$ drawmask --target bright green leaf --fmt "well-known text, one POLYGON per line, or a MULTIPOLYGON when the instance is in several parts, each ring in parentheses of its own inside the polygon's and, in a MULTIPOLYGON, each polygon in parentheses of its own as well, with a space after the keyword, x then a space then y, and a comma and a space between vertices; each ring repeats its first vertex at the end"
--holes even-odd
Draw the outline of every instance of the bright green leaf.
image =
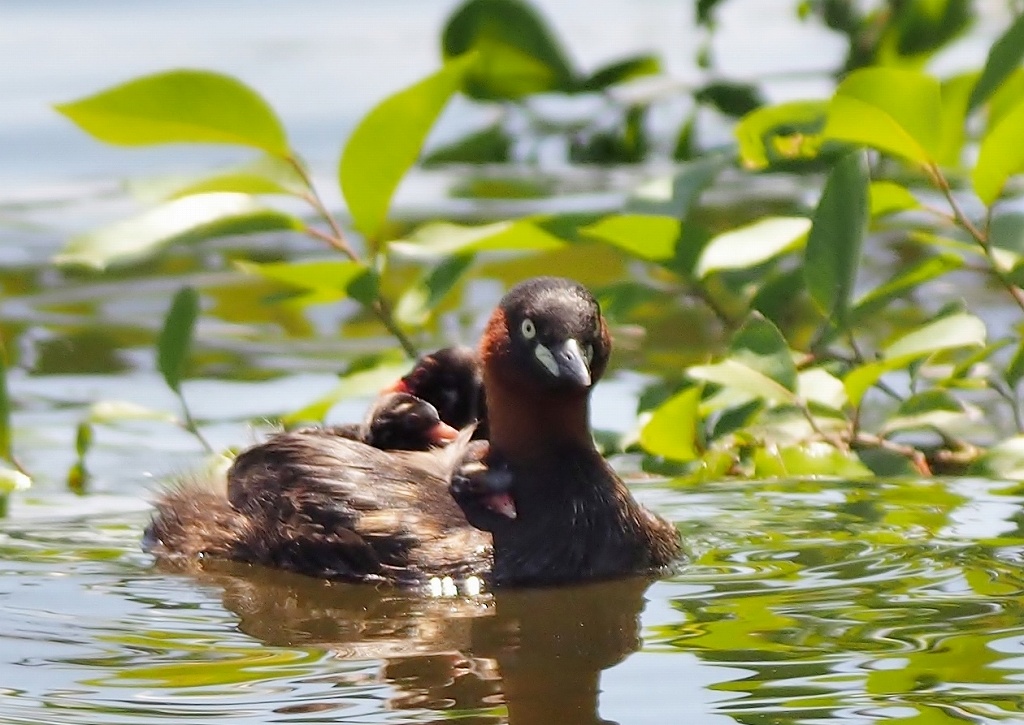
POLYGON ((880 285, 869 290, 856 301, 851 312, 851 320, 861 320, 874 313, 889 303, 925 283, 940 277, 963 266, 963 259, 957 254, 943 253, 928 257, 908 268, 900 270, 895 276, 880 285))
POLYGON ((753 267, 796 247, 803 241, 811 226, 811 220, 803 217, 769 217, 714 237, 704 248, 698 261, 695 272, 698 277, 703 277, 712 272, 753 267))
POLYGON ((977 162, 971 175, 977 195, 987 205, 991 205, 1000 195, 1006 182, 1010 176, 1024 170, 1024 101, 1021 101, 986 135, 982 142, 977 162))
POLYGON ((753 170, 763 169, 776 162, 809 159, 817 156, 823 141, 827 104, 820 101, 795 101, 759 108, 744 116, 736 126, 734 132, 739 143, 739 155, 744 166, 753 170))
POLYGON ((870 206, 870 216, 875 218, 911 209, 918 208, 920 204, 911 192, 903 186, 891 181, 872 181, 869 188, 870 206))
POLYGON ((957 168, 961 165, 963 148, 967 139, 966 122, 968 111, 968 97, 978 77, 978 73, 972 72, 958 75, 944 80, 941 86, 941 142, 934 159, 941 165, 957 168))
POLYGON ((129 189, 139 199, 152 203, 197 194, 220 192, 230 192, 254 195, 266 194, 298 196, 308 191, 305 182, 289 161, 269 155, 262 155, 253 161, 196 178, 178 178, 136 181, 129 181, 129 189))
POLYGON ((940 318, 922 327, 903 336, 884 348, 883 353, 885 357, 893 358, 909 355, 922 355, 953 348, 981 346, 985 344, 986 336, 986 327, 980 318, 967 313, 959 313, 940 318))
POLYGON ((754 476, 759 477, 786 477, 819 476, 841 477, 848 479, 869 477, 874 474, 862 463, 854 452, 846 450, 840 450, 822 441, 813 441, 797 445, 760 448, 756 449, 754 455, 754 476))
POLYGON ((823 193, 816 209, 805 249, 804 275, 807 289, 821 313, 840 327, 845 327, 848 307, 860 262, 862 245, 868 221, 868 172, 861 153, 854 153, 846 156, 835 165, 827 180, 823 193))
POLYGON ((842 381, 821 368, 812 368, 798 372, 797 391, 801 399, 835 410, 841 410, 847 402, 847 395, 842 381))
POLYGON ((194 327, 199 314, 199 298, 197 293, 192 287, 184 287, 176 294, 165 320, 157 345, 157 357, 158 367, 168 386, 175 392, 180 392, 180 385, 191 346, 194 327))
POLYGON ((298 230, 303 228, 302 222, 293 216, 262 206, 249 195, 234 193, 210 193, 190 196, 168 202, 135 217, 72 238, 54 259, 55 264, 83 266, 99 269, 136 262, 149 258, 173 243, 195 242, 214 237, 279 230, 298 230))
POLYGON ((986 101, 1003 82, 1020 64, 1024 56, 1024 15, 1020 15, 991 47, 982 73, 970 96, 968 110, 974 110, 986 101))
POLYGON ((290 152, 282 125, 271 107, 256 92, 232 77, 207 71, 191 70, 173 70, 139 78, 76 101, 57 105, 56 109, 99 140, 118 145, 144 145, 185 142, 238 144, 258 148, 275 155, 284 156, 290 152))
POLYGON ((715 364, 689 367, 686 372, 688 376, 695 380, 718 384, 772 403, 783 403, 794 404, 798 401, 793 393, 768 376, 737 360, 729 358, 715 364))
POLYGON ((244 272, 315 293, 316 294, 305 302, 325 302, 350 297, 366 304, 365 295, 357 295, 360 281, 376 277, 375 273, 364 264, 351 260, 332 260, 297 262, 254 263, 236 260, 235 265, 244 272))
POLYGON ((928 75, 912 71, 889 68, 868 68, 853 72, 841 83, 829 105, 828 118, 824 133, 826 137, 869 146, 921 164, 928 164, 937 156, 942 130, 935 120, 941 117, 940 87, 938 81, 928 75))
POLYGON ((594 238, 623 250, 633 256, 652 261, 663 261, 674 257, 676 243, 680 233, 680 222, 672 217, 623 214, 608 216, 580 230, 583 235, 594 238))
POLYGON ((701 394, 700 387, 691 387, 670 398, 658 407, 640 432, 640 444, 647 452, 669 459, 684 462, 694 460, 698 455, 696 444, 700 420, 698 410, 701 394))
POLYGON ((771 322, 758 314, 753 314, 731 338, 729 348, 731 358, 768 377, 789 391, 794 392, 797 386, 797 371, 787 343, 780 330, 771 322))
POLYGON ((393 195, 401 179, 417 160, 429 131, 449 99, 461 85, 463 76, 474 59, 470 57, 462 57, 451 61, 436 73, 382 101, 361 120, 346 144, 339 166, 340 185, 357 229, 369 239, 377 240, 381 233, 393 195))
POLYGON ((1014 480, 1024 480, 1024 436, 1016 436, 1005 440, 993 446, 972 464, 968 472, 971 475, 979 475, 997 479, 1014 480))
POLYGON ((431 259, 452 254, 466 254, 488 251, 544 251, 561 248, 565 245, 564 241, 542 229, 530 220, 517 220, 478 226, 466 226, 442 222, 427 224, 418 228, 414 233, 405 239, 388 243, 392 251, 408 258, 431 259))

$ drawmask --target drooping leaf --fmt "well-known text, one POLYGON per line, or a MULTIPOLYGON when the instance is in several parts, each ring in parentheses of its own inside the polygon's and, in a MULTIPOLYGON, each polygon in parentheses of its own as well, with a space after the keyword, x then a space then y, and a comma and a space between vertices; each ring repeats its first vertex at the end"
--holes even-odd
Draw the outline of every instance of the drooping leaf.
POLYGON ((512 138, 499 123, 465 136, 432 151, 422 161, 424 166, 448 164, 474 164, 505 163, 511 159, 512 138))
POLYGON ((467 254, 486 251, 542 251, 560 248, 566 243, 529 220, 501 222, 479 226, 467 226, 442 222, 426 224, 404 239, 389 243, 389 247, 392 251, 408 258, 429 259, 455 254, 467 254))
POLYGON ((936 320, 918 329, 904 335, 883 349, 884 356, 893 358, 908 355, 921 355, 952 348, 981 346, 985 344, 986 334, 985 324, 980 318, 968 313, 956 313, 936 320))
POLYGON ((669 459, 684 462, 696 459, 699 453, 696 444, 700 420, 698 410, 701 394, 700 387, 690 387, 670 398, 655 409, 651 417, 640 431, 640 444, 647 452, 669 459))
POLYGON ((459 254, 443 258, 440 263, 428 272, 421 281, 409 287, 396 304, 394 313, 397 320, 408 325, 423 325, 429 318, 431 313, 448 293, 452 290, 472 264, 474 257, 470 254, 459 254))
POLYGON ((792 404, 796 402, 796 395, 766 375, 735 359, 728 358, 718 363, 687 368, 687 375, 695 380, 718 384, 772 403, 785 403, 792 404))
POLYGON ((662 69, 659 57, 651 55, 639 55, 606 65, 596 71, 588 77, 580 81, 576 87, 578 91, 589 92, 602 91, 612 86, 640 77, 659 74, 662 69))
POLYGON ((868 221, 868 172, 861 153, 854 153, 845 157, 836 164, 828 178, 821 198, 815 211, 805 250, 804 270, 806 287, 821 313, 840 327, 845 327, 848 308, 860 262, 862 245, 868 221))
POLYGON ((827 103, 819 101, 794 101, 773 106, 761 107, 744 116, 736 126, 734 132, 739 144, 739 155, 744 166, 753 170, 763 169, 778 161, 789 161, 815 158, 818 154, 824 139, 823 134, 826 119, 827 103))
POLYGON ((581 234, 604 242, 622 250, 633 256, 652 261, 664 261, 673 257, 680 232, 680 222, 673 217, 623 214, 608 216, 580 230, 581 234))
POLYGON ((184 142, 239 144, 258 148, 277 156, 287 156, 289 148, 283 127, 272 108, 252 89, 232 77, 208 71, 194 70, 173 70, 135 79, 88 97, 56 106, 59 111, 97 139, 118 145, 143 145, 184 142))
POLYGON ((850 74, 840 85, 829 105, 828 118, 824 132, 826 137, 866 145, 920 164, 927 164, 938 155, 942 129, 936 121, 941 115, 940 89, 938 81, 927 75, 913 71, 879 67, 863 69, 850 74))
POLYGON ((749 268, 762 263, 796 247, 803 241, 811 226, 811 220, 803 217, 769 217, 716 236, 704 247, 695 269, 696 276, 703 277, 715 271, 749 268))
POLYGON ((72 238, 54 258, 55 264, 91 267, 98 270, 136 262, 152 257, 171 244, 193 242, 215 237, 280 230, 301 230, 304 224, 296 217, 262 206, 250 195, 233 193, 211 193, 190 196, 168 202, 139 215, 72 238))
POLYGON ((461 85, 464 74, 474 61, 474 57, 461 57, 450 61, 439 71, 382 101, 360 121, 346 144, 339 165, 339 181, 356 228, 370 240, 378 240, 383 227, 394 192, 403 176, 419 157, 427 135, 444 106, 461 85))
POLYGON ((731 358, 766 376, 793 393, 797 387, 797 370, 787 343, 780 330, 771 322, 758 314, 753 314, 733 336, 729 346, 731 358))
POLYGON ((972 111, 984 103, 1012 72, 1019 67, 1024 56, 1024 15, 1019 15, 1006 31, 999 37, 991 47, 982 73, 971 93, 968 105, 968 111, 972 111))
POLYGON ((194 327, 199 314, 199 298, 197 292, 192 287, 183 287, 175 296, 165 320, 157 345, 157 356, 158 368, 168 386, 174 391, 180 393, 180 385, 192 343, 194 327))
POLYGON ((307 192, 307 186, 289 161, 271 155, 262 155, 253 161, 196 178, 181 178, 135 181, 129 182, 129 188, 136 197, 152 203, 203 193, 228 192, 256 195, 264 194, 297 196, 307 192))
POLYGON ((986 135, 982 142, 977 162, 971 174, 977 196, 987 205, 991 205, 1000 195, 1009 177, 1024 170, 1024 101, 1021 101, 986 135))
POLYGON ((468 0, 449 19, 442 34, 442 49, 445 60, 449 60, 472 51, 476 53, 474 65, 465 77, 465 92, 472 97, 489 100, 514 99, 530 94, 557 90, 570 91, 574 84, 574 72, 561 46, 544 21, 530 5, 520 0, 468 0))
POLYGON ((869 188, 870 206, 870 217, 875 218, 916 208, 921 205, 907 188, 895 182, 883 180, 881 181, 872 181, 869 188))

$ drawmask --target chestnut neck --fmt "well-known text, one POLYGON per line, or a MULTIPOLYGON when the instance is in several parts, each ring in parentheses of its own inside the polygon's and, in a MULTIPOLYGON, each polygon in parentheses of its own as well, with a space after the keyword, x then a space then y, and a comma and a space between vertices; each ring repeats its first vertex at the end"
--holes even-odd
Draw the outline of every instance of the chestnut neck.
POLYGON ((568 448, 594 449, 589 423, 589 391, 566 393, 555 393, 515 381, 508 381, 497 371, 485 367, 484 378, 491 450, 513 461, 529 461, 556 455, 568 448))

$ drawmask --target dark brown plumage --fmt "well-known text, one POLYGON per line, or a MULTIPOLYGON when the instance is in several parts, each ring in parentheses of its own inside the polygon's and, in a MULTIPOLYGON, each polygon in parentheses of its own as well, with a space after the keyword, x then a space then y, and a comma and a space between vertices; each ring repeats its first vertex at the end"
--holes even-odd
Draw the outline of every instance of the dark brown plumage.
POLYGON ((163 493, 146 536, 148 549, 161 558, 195 561, 206 555, 259 563, 327 578, 412 584, 433 576, 461 577, 489 572, 495 584, 550 584, 652 571, 667 565, 679 554, 679 540, 673 526, 639 506, 594 447, 589 428, 589 393, 605 370, 611 343, 597 303, 584 287, 564 279, 546 277, 527 281, 511 290, 492 316, 480 348, 491 441, 469 444, 469 429, 447 447, 423 452, 385 451, 318 429, 279 434, 241 453, 218 490, 187 483, 163 493), (514 500, 515 519, 495 501, 514 500))

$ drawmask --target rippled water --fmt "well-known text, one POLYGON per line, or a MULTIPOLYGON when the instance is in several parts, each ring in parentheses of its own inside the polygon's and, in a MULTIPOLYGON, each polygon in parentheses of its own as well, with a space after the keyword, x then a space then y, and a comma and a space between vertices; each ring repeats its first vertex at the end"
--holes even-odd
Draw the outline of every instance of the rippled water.
POLYGON ((1024 721, 1024 490, 990 482, 962 480, 885 482, 801 481, 718 483, 677 490, 669 481, 637 485, 641 499, 678 522, 690 553, 675 575, 656 582, 636 580, 536 591, 486 593, 474 598, 441 598, 323 582, 232 564, 216 564, 198 578, 155 570, 136 543, 147 516, 134 499, 100 498, 92 503, 100 512, 55 520, 45 514, 61 501, 40 501, 0 527, 0 607, 6 627, 0 641, 0 723, 142 723, 172 718, 181 723, 230 722, 441 722, 456 717, 468 722, 663 723, 687 716, 700 723, 812 723, 823 722, 990 723, 1024 721))

